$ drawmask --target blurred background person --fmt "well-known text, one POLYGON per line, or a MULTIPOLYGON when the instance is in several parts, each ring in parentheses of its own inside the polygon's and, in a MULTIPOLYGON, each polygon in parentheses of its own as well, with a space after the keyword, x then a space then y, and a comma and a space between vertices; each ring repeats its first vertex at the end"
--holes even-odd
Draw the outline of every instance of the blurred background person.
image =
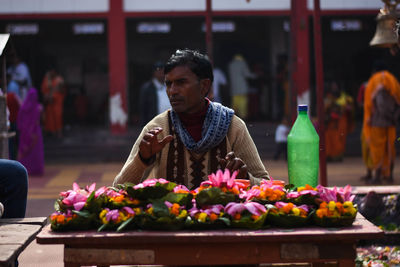
POLYGON ((159 61, 153 65, 153 69, 152 78, 143 85, 140 90, 140 120, 141 126, 146 125, 152 118, 161 113, 171 108, 170 102, 166 93, 166 88, 164 84, 164 64, 159 61))
POLYGON ((36 89, 32 87, 29 91, 18 113, 17 121, 17 125, 19 133, 18 161, 22 163, 27 170, 29 175, 43 175, 44 171, 44 151, 42 133, 40 124, 42 107, 38 100, 38 93, 36 89))
POLYGON ((9 159, 15 160, 17 159, 18 145, 18 139, 17 118, 18 114, 21 104, 19 98, 15 93, 7 91, 7 107, 9 111, 9 124, 10 122, 9 132, 15 133, 15 135, 10 137, 8 141, 9 145, 9 159))
POLYGON ((32 81, 29 69, 27 64, 21 60, 19 56, 15 54, 14 54, 11 59, 11 65, 8 69, 7 71, 13 81, 17 82, 19 86, 19 95, 22 101, 24 100, 26 96, 29 89, 32 85, 32 81))
POLYGON ((364 101, 364 107, 363 132, 368 146, 372 161, 372 168, 373 176, 371 180, 367 180, 367 183, 378 184, 385 182, 390 184, 393 183, 393 174, 394 162, 396 153, 395 149, 396 133, 396 126, 399 116, 398 116, 400 101, 400 85, 398 81, 387 69, 385 62, 381 61, 375 61, 373 69, 373 73, 369 80, 365 90, 364 101))
MULTIPOLYGON (((361 177, 360 179, 364 181, 370 181, 372 178, 372 168, 373 170, 372 160, 369 149, 369 147, 366 141, 364 131, 361 129, 360 139, 361 143, 361 153, 363 161, 366 167, 366 175, 361 177)), ((360 86, 358 90, 357 97, 357 104, 363 115, 364 104, 364 100, 365 90, 368 83, 368 81, 364 81, 360 86)))
POLYGON ((288 121, 286 117, 284 117, 281 121, 279 125, 277 127, 275 133, 275 141, 276 147, 275 152, 273 157, 277 161, 282 153, 284 154, 284 159, 287 160, 287 137, 289 133, 290 130, 288 121))
POLYGON ((66 89, 63 77, 52 67, 45 75, 43 79, 41 87, 41 91, 43 95, 43 100, 45 108, 44 111, 44 128, 45 132, 51 135, 54 135, 59 138, 62 138, 63 122, 63 114, 65 93, 66 89))
POLYGON ((216 67, 213 70, 213 72, 214 78, 212 86, 213 90, 212 91, 212 101, 221 103, 225 102, 223 99, 223 95, 225 95, 225 91, 227 90, 227 80, 226 76, 223 71, 220 68, 216 67))
POLYGON ((249 85, 247 80, 257 78, 256 74, 252 73, 249 68, 247 63, 244 58, 242 54, 235 54, 228 66, 229 72, 231 95, 232 100, 231 105, 235 112, 238 116, 243 119, 247 119, 248 115, 248 101, 249 85))
POLYGON ((324 103, 326 118, 325 140, 326 144, 326 156, 328 161, 342 161, 345 153, 347 135, 354 130, 354 102, 351 96, 339 88, 338 84, 334 80, 328 84, 328 91, 325 98, 324 103))

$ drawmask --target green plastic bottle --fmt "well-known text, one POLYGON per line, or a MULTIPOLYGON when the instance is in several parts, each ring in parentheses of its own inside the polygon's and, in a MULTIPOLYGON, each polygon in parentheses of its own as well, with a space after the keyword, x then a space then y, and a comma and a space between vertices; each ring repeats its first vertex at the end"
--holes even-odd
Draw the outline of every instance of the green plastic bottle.
POLYGON ((319 155, 319 137, 308 115, 308 105, 298 105, 298 116, 289 133, 287 140, 288 169, 289 183, 294 185, 296 187, 308 185, 315 187, 318 185, 319 155))

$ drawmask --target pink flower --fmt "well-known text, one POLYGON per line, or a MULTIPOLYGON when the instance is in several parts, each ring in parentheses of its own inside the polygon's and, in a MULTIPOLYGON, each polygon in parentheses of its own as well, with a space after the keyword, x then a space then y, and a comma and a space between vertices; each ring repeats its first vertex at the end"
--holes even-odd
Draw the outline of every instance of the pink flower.
POLYGON ((178 185, 174 187, 173 192, 176 193, 180 193, 185 192, 189 193, 191 191, 184 185, 178 185))
POLYGON ((133 187, 134 189, 138 189, 142 188, 155 186, 157 183, 157 182, 161 184, 165 184, 169 183, 169 181, 165 179, 161 178, 159 179, 148 179, 139 184, 138 184, 133 187))
POLYGON ((318 184, 317 188, 321 199, 326 202, 333 201, 337 202, 338 200, 338 196, 340 196, 340 197, 343 202, 350 201, 352 202, 355 196, 351 194, 352 189, 350 185, 348 185, 343 188, 337 188, 336 186, 332 188, 329 188, 319 185, 318 184))
POLYGON ((75 210, 80 211, 84 206, 89 195, 94 191, 95 187, 95 183, 93 183, 90 187, 86 187, 86 189, 85 190, 80 188, 78 184, 75 181, 73 184, 73 190, 69 190, 66 192, 61 192, 60 195, 61 196, 65 198, 62 201, 62 203, 68 206, 73 206, 75 210))
POLYGON ((259 216, 266 212, 267 211, 265 207, 261 204, 256 202, 251 202, 241 203, 231 202, 227 204, 224 211, 233 217, 237 213, 241 214, 244 210, 248 210, 250 213, 254 215, 259 216))
POLYGON ((232 189, 236 184, 235 179, 237 175, 237 171, 234 171, 231 176, 229 169, 225 169, 225 171, 219 170, 214 174, 208 175, 209 180, 201 183, 201 186, 205 187, 209 186, 218 187, 225 187, 229 189, 232 189))
POLYGON ((117 221, 119 217, 119 211, 118 209, 110 210, 107 208, 106 208, 108 211, 106 215, 106 219, 109 223, 110 220, 115 221, 117 221))

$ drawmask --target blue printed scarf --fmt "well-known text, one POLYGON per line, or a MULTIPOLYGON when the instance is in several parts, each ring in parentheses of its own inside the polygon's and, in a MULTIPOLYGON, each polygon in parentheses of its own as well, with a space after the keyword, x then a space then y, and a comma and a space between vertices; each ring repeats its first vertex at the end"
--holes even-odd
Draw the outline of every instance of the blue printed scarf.
POLYGON ((214 102, 210 102, 202 128, 201 141, 195 142, 191 136, 182 124, 179 118, 177 113, 172 109, 170 113, 171 120, 176 133, 177 133, 181 140, 184 145, 187 149, 196 153, 204 153, 216 146, 223 140, 227 133, 233 116, 235 111, 218 103, 214 102))

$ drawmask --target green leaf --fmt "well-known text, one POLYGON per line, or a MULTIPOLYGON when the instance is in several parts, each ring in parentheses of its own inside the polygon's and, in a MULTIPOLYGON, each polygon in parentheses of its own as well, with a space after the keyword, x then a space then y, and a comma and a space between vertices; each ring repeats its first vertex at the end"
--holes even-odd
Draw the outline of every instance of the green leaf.
POLYGON ((88 218, 93 214, 88 211, 87 210, 81 211, 72 210, 72 212, 84 218, 88 218))
POLYGON ((167 206, 165 204, 163 200, 157 199, 152 201, 153 207, 153 212, 156 217, 160 217, 169 216, 169 210, 167 206))
POLYGON ((193 195, 189 193, 190 194, 182 193, 177 193, 171 192, 162 198, 163 201, 167 201, 171 203, 177 203, 182 206, 184 206, 188 209, 191 208, 193 195))
POLYGON ((86 203, 89 203, 94 199, 95 195, 95 191, 93 191, 89 196, 86 201, 86 203))
POLYGON ((255 221, 254 222, 251 218, 251 216, 244 216, 239 220, 232 220, 231 223, 231 227, 236 228, 255 229, 261 229, 263 226, 268 213, 264 213, 255 221))
POLYGON ((99 232, 100 232, 106 229, 107 228, 107 224, 103 224, 96 230, 99 232))
POLYGON ((235 202, 238 200, 238 196, 234 194, 229 192, 227 193, 222 192, 221 188, 216 187, 212 187, 202 190, 196 197, 196 202, 199 207, 206 205, 211 205, 220 204, 225 205, 229 203, 230 202, 235 202))
POLYGON ((59 199, 57 199, 54 204, 54 207, 56 211, 60 212, 61 210, 60 204, 61 200, 59 199))
POLYGON ((128 225, 130 225, 134 218, 132 217, 131 217, 122 223, 121 224, 117 229, 116 231, 119 232, 123 231, 128 225))

